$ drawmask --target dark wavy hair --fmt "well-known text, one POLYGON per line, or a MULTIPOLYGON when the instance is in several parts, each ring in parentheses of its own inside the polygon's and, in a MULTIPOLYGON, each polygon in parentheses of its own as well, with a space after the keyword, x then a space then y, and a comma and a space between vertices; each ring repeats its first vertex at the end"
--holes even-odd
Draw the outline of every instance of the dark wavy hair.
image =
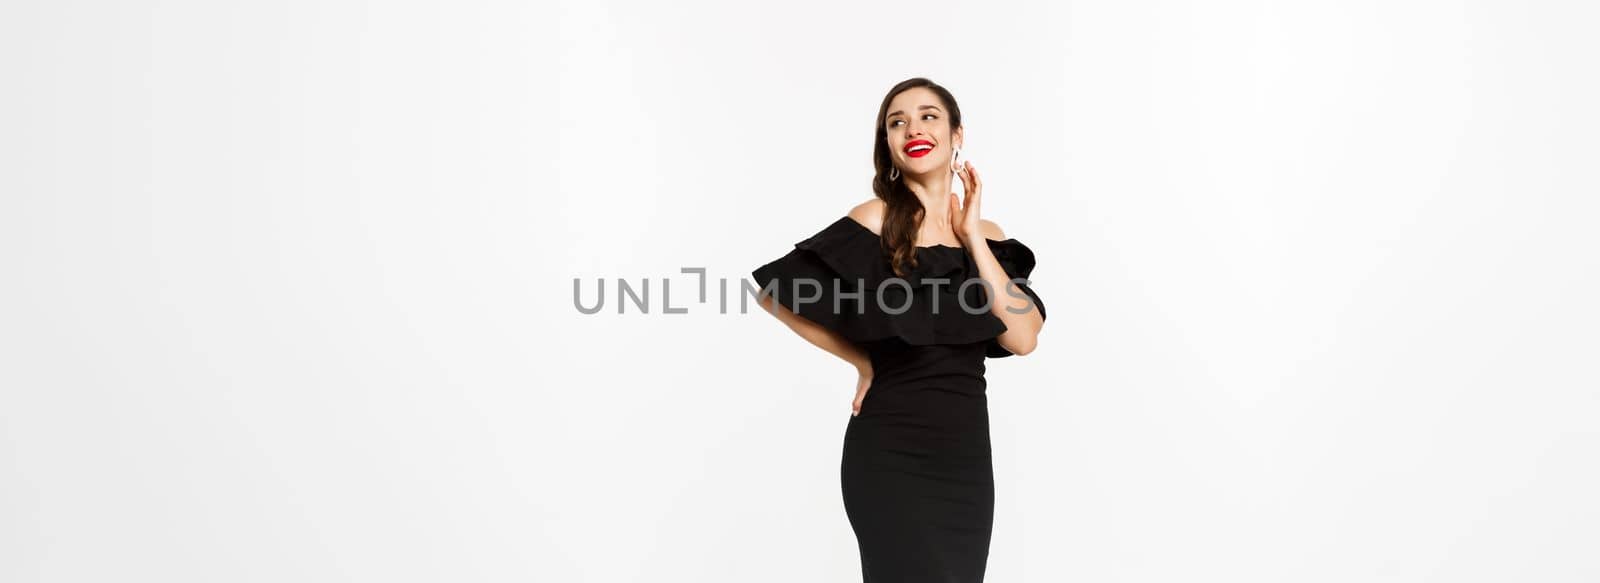
POLYGON ((886 208, 880 232, 880 238, 885 249, 890 255, 892 268, 897 275, 903 277, 907 275, 906 265, 917 266, 915 251, 915 237, 924 216, 924 208, 920 200, 901 179, 890 180, 889 176, 894 163, 887 139, 886 117, 891 101, 901 92, 918 87, 928 88, 942 101, 952 133, 961 126, 961 113, 956 100, 948 90, 926 78, 914 77, 894 85, 883 98, 876 118, 873 157, 875 172, 872 184, 876 197, 885 202, 886 208))

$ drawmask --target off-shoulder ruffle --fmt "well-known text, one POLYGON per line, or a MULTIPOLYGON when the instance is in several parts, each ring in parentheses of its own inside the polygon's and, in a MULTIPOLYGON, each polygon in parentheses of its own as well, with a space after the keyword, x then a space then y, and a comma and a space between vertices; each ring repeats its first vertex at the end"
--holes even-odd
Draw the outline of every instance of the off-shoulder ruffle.
MULTIPOLYGON (((998 344, 997 337, 1007 329, 1003 321, 987 310, 975 314, 963 308, 962 301, 975 308, 984 305, 984 286, 971 284, 962 295, 959 284, 977 275, 976 266, 964 248, 948 246, 918 247, 915 252, 918 265, 902 278, 895 275, 878 235, 846 215, 809 238, 796 243, 791 252, 752 271, 757 288, 771 288, 775 299, 785 308, 840 334, 850 341, 865 343, 896 337, 909 345, 964 344, 987 341, 986 356, 997 358, 1012 355, 998 344), (797 303, 798 296, 816 300, 797 303)), ((1016 239, 986 240, 999 263, 1011 278, 1028 278, 1036 264, 1033 252, 1016 239)), ((1030 298, 1044 316, 1044 304, 1027 284, 1017 284, 1030 298)))

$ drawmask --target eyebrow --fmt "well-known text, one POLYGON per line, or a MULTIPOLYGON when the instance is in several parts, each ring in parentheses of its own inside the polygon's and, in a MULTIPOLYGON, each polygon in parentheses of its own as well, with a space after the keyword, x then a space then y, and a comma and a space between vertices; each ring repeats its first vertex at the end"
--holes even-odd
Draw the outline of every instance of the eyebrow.
MULTIPOLYGON (((938 106, 934 105, 923 105, 918 107, 919 110, 928 109, 934 109, 942 111, 938 106)), ((898 110, 891 113, 886 116, 886 119, 893 116, 903 114, 903 110, 898 110)))

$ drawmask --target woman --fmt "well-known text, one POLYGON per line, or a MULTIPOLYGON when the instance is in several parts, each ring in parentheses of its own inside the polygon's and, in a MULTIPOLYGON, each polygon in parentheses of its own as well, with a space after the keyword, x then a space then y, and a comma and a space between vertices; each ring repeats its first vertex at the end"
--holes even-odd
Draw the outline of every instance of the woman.
POLYGON ((860 375, 844 439, 840 478, 845 509, 858 541, 864 581, 874 583, 981 582, 984 576, 993 522, 994 490, 984 373, 986 358, 1032 353, 1045 318, 1044 306, 1025 281, 1035 265, 1032 251, 980 215, 982 183, 971 163, 956 164, 964 135, 958 104, 946 89, 924 78, 913 78, 893 86, 879 108, 874 141, 874 198, 859 205, 784 256, 752 271, 762 305, 806 340, 854 365, 860 375), (961 200, 952 191, 952 175, 959 175, 966 191, 961 200))

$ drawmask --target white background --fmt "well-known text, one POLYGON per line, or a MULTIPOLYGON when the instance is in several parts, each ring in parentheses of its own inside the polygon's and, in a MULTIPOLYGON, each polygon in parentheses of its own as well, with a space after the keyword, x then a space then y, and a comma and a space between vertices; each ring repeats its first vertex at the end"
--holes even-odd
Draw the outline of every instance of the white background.
POLYGON ((1600 579, 1599 309, 1597 11, 1581 2, 834 3, 12 2, 0 12, 0 581, 301 581, 802 582, 859 580, 857 549, 840 500, 838 466, 854 371, 731 295, 744 277, 870 196, 870 125, 884 91, 905 77, 928 76, 952 89, 966 114, 968 153, 986 178, 986 215, 1037 252, 1033 281, 1051 313, 1036 353, 988 363, 998 497, 989 582, 1590 581, 1600 579), (616 280, 651 281, 651 313, 616 313, 616 280), (585 316, 573 304, 573 280, 607 279, 608 310, 585 316), (702 305, 685 267, 706 267, 713 295, 702 305), (662 281, 688 314, 662 314, 662 281), (718 310, 718 280, 729 282, 729 313, 718 310))

